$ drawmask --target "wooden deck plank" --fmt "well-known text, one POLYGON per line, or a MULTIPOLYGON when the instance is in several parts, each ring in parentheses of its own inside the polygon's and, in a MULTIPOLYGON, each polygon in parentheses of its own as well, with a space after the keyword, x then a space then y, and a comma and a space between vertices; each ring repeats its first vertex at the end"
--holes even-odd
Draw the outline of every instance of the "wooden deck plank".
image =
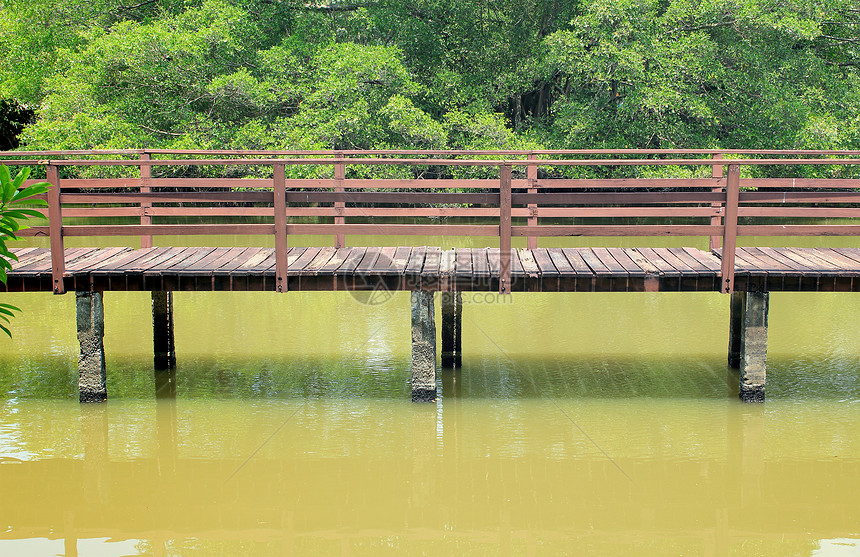
POLYGON ((648 273, 643 269, 628 255, 627 251, 621 248, 606 248, 609 253, 615 260, 619 264, 623 267, 630 277, 636 277, 638 278, 645 277, 648 273))
POLYGON ((826 260, 831 264, 837 265, 840 269, 840 273, 845 273, 854 276, 860 272, 860 262, 844 255, 833 249, 829 248, 814 248, 818 256, 826 260))
POLYGON ((85 256, 76 258, 72 261, 66 263, 66 275, 77 272, 84 273, 88 272, 89 267, 127 251, 131 249, 126 247, 111 247, 96 250, 88 253, 85 256))
POLYGON ((476 278, 484 280, 483 279, 490 277, 490 273, 488 255, 487 249, 483 248, 473 248, 471 251, 473 273, 476 278))
POLYGON ((683 247, 682 249, 692 258, 699 262, 706 272, 719 274, 721 270, 721 263, 719 259, 711 253, 690 247, 683 247))
POLYGON ((64 260, 66 264, 66 268, 74 264, 81 262, 81 260, 97 256, 101 253, 101 248, 85 247, 80 248, 72 248, 64 251, 64 260))
POLYGON ((197 254, 196 248, 190 247, 185 247, 173 253, 168 257, 150 262, 148 268, 143 271, 143 276, 152 276, 163 273, 167 269, 197 254))
POLYGON ((204 272, 208 274, 214 274, 215 270, 221 268, 221 266, 233 260, 246 249, 242 247, 232 247, 228 248, 217 248, 207 257, 199 261, 190 267, 185 271, 200 272, 204 272))
POLYGON ((318 247, 308 247, 297 257, 291 262, 288 255, 288 276, 296 276, 300 275, 303 269, 314 260, 314 258, 318 255, 322 248, 318 247))
POLYGON ((440 275, 453 276, 456 269, 456 251, 453 249, 449 250, 443 250, 441 254, 439 271, 440 275))
POLYGON ((340 276, 352 274, 360 263, 366 253, 367 248, 363 247, 355 247, 349 248, 350 252, 335 273, 340 276))
POLYGON ((49 249, 45 249, 44 251, 34 254, 23 262, 19 262, 18 264, 13 266, 12 274, 20 276, 44 273, 46 269, 50 272, 51 266, 51 254, 49 249))
POLYGON ((654 253, 658 255, 678 272, 682 275, 698 275, 698 273, 676 256, 667 248, 653 248, 654 253))
POLYGON ((575 276, 586 276, 588 277, 596 275, 594 271, 583 258, 582 251, 591 251, 586 248, 562 248, 561 251, 568 261, 573 270, 575 276))
MULTIPOLYGON (((202 257, 184 262, 176 271, 186 274, 211 273, 213 262, 224 255, 231 248, 221 247, 205 249, 212 249, 202 257)), ((199 248, 204 254, 206 250, 199 248)))
POLYGON ((668 262, 653 248, 636 248, 639 253, 649 261, 649 263, 658 269, 662 275, 669 277, 680 276, 681 273, 672 264, 668 262))
POLYGON ((762 248, 763 251, 772 254, 772 257, 777 258, 784 263, 808 274, 820 275, 820 273, 813 264, 805 259, 785 250, 785 248, 762 248))
POLYGON ((458 277, 462 277, 469 278, 473 276, 473 250, 470 248, 456 248, 456 258, 455 275, 458 277))
POLYGON ((352 252, 352 248, 338 248, 333 256, 315 272, 319 276, 326 276, 335 275, 337 271, 343 264, 352 252))
POLYGON ((573 276, 575 272, 573 267, 560 248, 547 248, 547 254, 550 258, 560 277, 561 276, 573 276))
POLYGON ((713 275, 713 271, 705 266, 696 258, 690 255, 687 251, 682 248, 667 248, 673 255, 681 261, 689 268, 698 275, 703 276, 713 275))
POLYGON ((852 259, 852 260, 860 262, 860 248, 834 248, 834 251, 845 257, 852 259))
POLYGON ((829 262, 818 255, 814 249, 810 248, 784 248, 784 249, 809 262, 809 264, 823 273, 838 274, 841 270, 838 265, 829 262))
POLYGON ((648 276, 654 276, 659 277, 664 273, 644 255, 636 248, 625 248, 625 254, 648 276))
POLYGON ((515 249, 511 249, 511 273, 512 277, 521 278, 525 276, 525 272, 522 263, 520 259, 520 250, 515 249))
POLYGON ((438 277, 440 270, 442 249, 438 247, 427 247, 426 255, 425 259, 424 266, 421 272, 422 277, 438 277))
POLYGON ((392 276, 404 275, 408 266, 410 256, 412 251, 412 247, 401 246, 396 248, 388 268, 384 272, 385 275, 392 276))
POLYGON ((194 251, 187 257, 180 261, 176 261, 174 264, 167 268, 163 269, 162 273, 169 274, 173 274, 181 272, 203 259, 213 252, 216 248, 202 247, 193 248, 194 251))
POLYGON ((557 278, 560 274, 549 253, 548 252, 547 248, 537 248, 532 251, 534 258, 539 270, 540 276, 547 278, 557 278))
POLYGON ((167 248, 156 248, 146 257, 122 266, 117 270, 122 270, 126 275, 140 274, 166 260, 175 256, 188 248, 184 247, 171 247, 167 248))
POLYGON ((30 253, 34 252, 41 248, 33 247, 26 247, 24 248, 10 248, 10 252, 13 253, 19 262, 30 253))
POLYGON ((424 246, 412 248, 406 268, 405 274, 414 275, 420 275, 423 269, 424 263, 426 259, 426 247, 424 246))
MULTIPOLYGON (((716 288, 721 262, 715 255, 693 248, 545 248, 512 250, 512 272, 520 281, 515 289, 540 291, 609 290, 706 290, 716 288)), ((76 288, 134 289, 269 289, 275 261, 273 248, 221 247, 157 247, 142 249, 113 247, 105 248, 70 248, 66 250, 66 276, 76 288), (213 277, 226 275, 249 278, 241 283, 218 281, 213 277), (137 275, 144 278, 133 282, 129 277, 137 275), (178 277, 195 277, 190 283, 178 277)), ((289 274, 306 277, 336 274, 342 278, 336 284, 312 280, 299 287, 314 290, 364 287, 354 280, 360 274, 390 277, 410 274, 419 278, 410 282, 386 280, 388 288, 492 289, 499 272, 499 248, 460 248, 453 250, 388 246, 367 248, 291 247, 288 254, 289 274)), ((860 248, 773 248, 745 247, 736 249, 736 273, 739 278, 738 289, 828 291, 851 291, 860 274, 860 248)), ((51 272, 49 248, 22 248, 20 260, 9 277, 20 277, 11 290, 45 290, 44 277, 51 272)))
POLYGON ((257 248, 247 247, 237 254, 230 260, 222 263, 215 269, 213 269, 213 275, 218 276, 225 276, 248 261, 252 257, 259 252, 262 248, 257 248))
POLYGON ((355 269, 355 274, 370 274, 372 271, 377 260, 378 259, 382 249, 381 247, 368 247, 355 269))
POLYGON ((258 251, 239 265, 235 267, 230 271, 230 275, 233 276, 247 275, 269 258, 273 256, 274 252, 273 248, 260 248, 258 251))
POLYGON ((493 276, 498 277, 500 272, 500 248, 486 248, 488 261, 488 266, 491 278, 493 276))
POLYGON ((315 258, 300 270, 300 276, 316 276, 324 265, 330 261, 337 251, 337 248, 332 246, 328 246, 320 249, 315 258))
POLYGON ((757 248, 748 247, 743 249, 743 255, 750 265, 754 264, 759 266, 759 268, 770 274, 799 274, 799 272, 788 266, 757 248))
POLYGON ((382 248, 372 271, 375 275, 387 275, 394 259, 398 248, 394 246, 386 246, 382 248))
POLYGON ((608 268, 602 260, 596 255, 592 249, 582 248, 577 250, 579 254, 594 274, 599 277, 604 276, 608 277, 613 275, 612 270, 608 268))
POLYGON ((519 259, 525 276, 532 278, 537 278, 541 276, 540 269, 534 255, 533 250, 527 249, 523 249, 519 250, 515 250, 519 253, 519 259))

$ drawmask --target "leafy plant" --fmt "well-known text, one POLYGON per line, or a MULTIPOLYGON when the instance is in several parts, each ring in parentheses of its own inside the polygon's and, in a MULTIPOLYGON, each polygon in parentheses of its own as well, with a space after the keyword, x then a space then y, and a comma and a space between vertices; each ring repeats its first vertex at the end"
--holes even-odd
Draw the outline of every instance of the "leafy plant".
MULTIPOLYGON (((17 261, 17 257, 7 248, 7 241, 19 239, 15 233, 29 226, 25 222, 32 218, 44 218, 42 214, 35 209, 21 207, 23 201, 30 207, 47 207, 47 201, 33 198, 46 193, 50 185, 45 182, 34 184, 22 189, 23 184, 30 174, 30 168, 25 168, 19 171, 13 180, 8 167, 0 164, 0 280, 5 284, 7 280, 7 271, 12 269, 11 261, 17 261)), ((16 311, 21 312, 20 308, 7 303, 0 303, 0 329, 11 338, 11 332, 4 323, 8 324, 16 311)))

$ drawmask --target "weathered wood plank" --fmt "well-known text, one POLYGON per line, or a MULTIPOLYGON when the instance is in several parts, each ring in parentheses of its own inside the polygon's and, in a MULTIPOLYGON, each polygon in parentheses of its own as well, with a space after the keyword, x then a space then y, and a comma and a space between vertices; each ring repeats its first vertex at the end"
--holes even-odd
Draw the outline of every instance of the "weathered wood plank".
POLYGON ((317 247, 308 247, 297 257, 293 260, 288 259, 288 269, 287 276, 299 276, 304 268, 314 260, 321 250, 323 248, 317 247))
POLYGON ((426 258, 426 251, 428 249, 424 246, 419 247, 412 248, 405 272, 405 274, 419 276, 423 269, 426 258))
POLYGON ((472 261, 473 255, 472 256, 473 250, 470 248, 456 248, 456 253, 455 274, 457 277, 470 278, 473 276, 473 265, 472 261))
POLYGON ((338 248, 333 256, 315 272, 319 276, 326 276, 335 275, 339 269, 350 255, 353 248, 338 248))
POLYGON ((540 277, 540 269, 534 255, 533 250, 529 249, 520 249, 522 250, 517 250, 519 254, 519 259, 524 275, 530 278, 536 278, 540 277))
POLYGON ((255 255, 259 253, 262 248, 255 248, 249 247, 244 249, 233 257, 231 260, 221 263, 217 268, 213 269, 213 274, 217 276, 225 276, 237 268, 244 264, 255 255))
POLYGON ((544 278, 557 278, 560 274, 549 253, 548 252, 547 248, 537 248, 532 250, 532 253, 539 272, 540 276, 544 278))
POLYGON ((320 250, 313 260, 311 261, 300 270, 299 274, 302 276, 316 276, 324 265, 330 261, 337 251, 337 248, 331 246, 327 246, 320 249, 320 250))

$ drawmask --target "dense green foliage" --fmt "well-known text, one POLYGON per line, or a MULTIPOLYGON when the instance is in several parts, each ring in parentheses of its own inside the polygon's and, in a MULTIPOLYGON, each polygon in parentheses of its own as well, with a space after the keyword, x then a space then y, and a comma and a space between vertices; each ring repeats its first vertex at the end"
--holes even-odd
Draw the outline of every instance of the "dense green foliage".
POLYGON ((23 144, 29 148, 443 148, 860 148, 860 8, 851 0, 583 0, 575 3, 556 0, 372 0, 362 1, 174 0, 124 5, 115 0, 3 0, 0 35, 0 96, 37 111, 36 121, 23 130, 23 144))
MULTIPOLYGON (((26 221, 32 218, 43 218, 42 214, 33 209, 20 207, 23 203, 30 207, 46 207, 47 203, 41 199, 33 199, 34 196, 42 195, 48 191, 49 183, 38 183, 26 187, 22 187, 30 172, 29 168, 21 169, 13 179, 6 165, 0 165, 0 282, 5 284, 7 279, 7 270, 11 270, 11 261, 17 261, 17 257, 7 248, 7 241, 18 239, 16 232, 27 227, 26 221)), ((5 325, 19 308, 8 303, 0 303, 0 329, 7 335, 11 337, 11 332, 5 325)))

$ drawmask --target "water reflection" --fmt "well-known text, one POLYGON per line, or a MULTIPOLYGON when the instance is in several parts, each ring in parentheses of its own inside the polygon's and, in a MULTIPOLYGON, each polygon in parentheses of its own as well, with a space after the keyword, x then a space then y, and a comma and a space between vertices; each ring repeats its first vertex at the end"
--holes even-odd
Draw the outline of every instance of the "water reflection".
MULTIPOLYGON (((307 401, 190 400, 112 401, 105 405, 54 405, 49 419, 78 422, 80 455, 47 455, 67 430, 34 429, 24 444, 33 457, 16 464, 0 464, 0 495, 6 503, 0 510, 0 551, 13 553, 38 538, 64 540, 66 556, 97 539, 105 540, 102 554, 300 554, 374 555, 379 553, 438 555, 466 553, 519 554, 674 554, 735 555, 738 551, 760 555, 818 555, 840 546, 821 544, 817 540, 856 537, 856 496, 860 474, 860 420, 855 412, 825 401, 824 411, 801 404, 740 405, 725 401, 563 400, 555 404, 542 400, 474 400, 449 396, 436 405, 412 405, 407 402, 324 399, 307 401), (564 416, 568 414, 606 450, 604 455, 564 416), (122 540, 135 540, 135 553, 125 544, 110 548, 122 540), (627 480, 606 456, 610 455, 631 479, 627 480)), ((38 402, 23 401, 16 414, 3 413, 2 423, 23 429, 44 410, 38 402)))
POLYGON ((26 310, 15 323, 15 342, 4 347, 0 362, 0 554, 203 555, 411 555, 494 554, 529 555, 834 555, 860 538, 856 521, 860 478, 860 329, 850 326, 860 310, 860 295, 772 295, 769 355, 769 402, 758 406, 737 404, 737 373, 726 369, 727 304, 718 294, 519 295, 509 304, 464 304, 464 367, 441 372, 439 403, 413 406, 409 401, 408 296, 397 294, 371 311, 344 293, 175 294, 177 368, 153 373, 150 300, 146 292, 106 295, 109 403, 95 406, 77 404, 73 298, 26 294, 8 299, 26 310))

